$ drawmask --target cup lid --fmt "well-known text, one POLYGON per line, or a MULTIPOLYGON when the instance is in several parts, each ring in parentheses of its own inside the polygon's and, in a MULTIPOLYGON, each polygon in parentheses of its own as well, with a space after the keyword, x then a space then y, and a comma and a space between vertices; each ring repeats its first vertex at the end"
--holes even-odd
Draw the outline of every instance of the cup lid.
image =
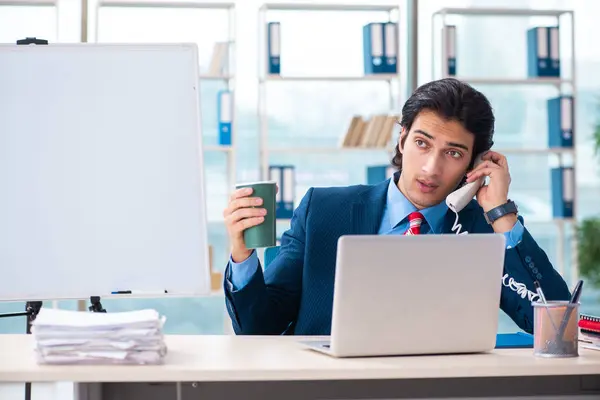
POLYGON ((266 180, 262 181, 246 182, 240 182, 235 184, 236 187, 243 186, 261 184, 277 184, 277 182, 273 180, 266 180))

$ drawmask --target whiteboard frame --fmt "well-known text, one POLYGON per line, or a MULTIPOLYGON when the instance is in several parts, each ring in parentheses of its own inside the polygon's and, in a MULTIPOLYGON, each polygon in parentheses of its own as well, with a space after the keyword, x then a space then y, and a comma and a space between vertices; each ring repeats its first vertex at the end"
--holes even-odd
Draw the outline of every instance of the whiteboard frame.
MULTIPOLYGON (((201 258, 205 267, 201 266, 204 283, 199 290, 190 292, 182 291, 162 293, 162 289, 157 291, 142 291, 130 294, 114 294, 110 292, 102 293, 90 293, 86 297, 67 295, 57 295, 52 297, 44 296, 11 296, 5 297, 0 292, 0 301, 34 301, 57 300, 78 300, 95 296, 108 299, 159 298, 204 297, 213 296, 209 252, 207 202, 208 198, 204 160, 201 101, 200 96, 200 76, 197 45, 193 43, 147 43, 143 44, 133 43, 66 43, 64 44, 55 44, 31 46, 25 46, 13 44, 0 44, 0 53, 7 51, 28 51, 32 48, 38 48, 42 51, 54 48, 65 49, 90 48, 113 48, 172 49, 178 47, 193 51, 193 57, 195 61, 193 67, 193 77, 190 77, 190 82, 194 82, 196 92, 195 101, 195 116, 196 136, 195 157, 199 163, 197 172, 199 180, 198 187, 202 206, 198 211, 199 223, 203 232, 201 236, 202 242, 197 245, 202 254, 201 258)), ((89 275, 93 280, 93 273, 89 275)), ((0 280, 2 274, 0 269, 0 280)))

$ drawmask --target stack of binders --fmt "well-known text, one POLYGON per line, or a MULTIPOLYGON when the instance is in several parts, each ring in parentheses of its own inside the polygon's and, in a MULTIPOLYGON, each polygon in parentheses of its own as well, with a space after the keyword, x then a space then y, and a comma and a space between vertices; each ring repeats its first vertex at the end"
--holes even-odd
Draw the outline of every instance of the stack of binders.
POLYGON ((397 23, 391 22, 375 22, 367 24, 363 28, 363 41, 364 71, 365 75, 382 74, 396 74, 398 70, 398 27, 397 23))
POLYGON ((533 27, 527 31, 527 50, 528 76, 532 78, 543 77, 560 77, 561 73, 561 69, 559 43, 559 30, 558 26, 544 27, 533 27))
MULTIPOLYGON (((574 100, 573 96, 564 95, 547 100, 548 142, 549 148, 560 149, 573 149, 575 132, 574 127, 574 100)), ((553 215, 556 218, 570 218, 574 217, 575 189, 574 185, 575 173, 573 166, 566 166, 560 165, 550 170, 551 180, 553 215)))

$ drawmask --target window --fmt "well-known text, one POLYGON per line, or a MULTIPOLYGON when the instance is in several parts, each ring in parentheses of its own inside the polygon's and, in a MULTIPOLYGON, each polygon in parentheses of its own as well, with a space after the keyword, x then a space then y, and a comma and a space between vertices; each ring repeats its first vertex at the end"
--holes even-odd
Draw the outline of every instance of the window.
MULTIPOLYGON (((530 232, 547 254, 557 270, 562 271, 569 285, 574 286, 571 276, 572 258, 572 223, 552 222, 551 191, 549 168, 556 163, 556 157, 543 152, 547 147, 546 99, 557 95, 556 87, 540 85, 495 85, 473 84, 488 96, 495 110, 497 121, 494 139, 496 150, 513 149, 507 154, 512 178, 510 196, 517 202, 530 232), (533 150, 528 152, 515 151, 524 149, 533 150)), ((598 4, 589 0, 578 2, 563 1, 507 0, 457 0, 442 2, 431 0, 421 0, 419 11, 419 76, 421 84, 439 75, 432 75, 431 47, 432 39, 432 13, 443 7, 483 7, 561 9, 574 9, 576 17, 575 34, 578 41, 575 50, 577 111, 575 124, 578 217, 600 211, 593 199, 600 183, 596 160, 592 157, 589 139, 599 115, 597 106, 600 79, 595 72, 600 62, 600 53, 592 42, 593 38, 587 34, 595 22, 591 16, 600 9, 598 4)), ((520 18, 465 16, 449 19, 449 23, 457 23, 457 75, 472 78, 492 77, 521 78, 526 77, 526 48, 525 31, 531 26, 555 23, 555 19, 543 17, 520 18)), ((567 78, 571 75, 571 62, 570 20, 561 20, 561 56, 567 78)), ((500 331, 510 331, 516 329, 510 320, 501 314, 500 331)), ((588 306, 598 311, 594 297, 592 289, 588 288, 588 306)), ((565 155, 566 163, 573 162, 572 157, 565 155)), ((437 29, 434 34, 441 35, 437 29)))
MULTIPOLYGON (((0 5, 0 43, 15 43, 19 40, 29 37, 34 37, 47 40, 51 43, 79 42, 79 33, 80 19, 78 2, 67 0, 59 0, 55 2, 42 0, 37 2, 25 1, 21 4, 14 1, 9 5, 0 5)), ((0 332, 11 333, 25 333, 26 323, 24 317, 0 318, 0 332)), ((0 313, 11 312, 21 312, 25 310, 25 304, 21 302, 0 302, 0 313)))

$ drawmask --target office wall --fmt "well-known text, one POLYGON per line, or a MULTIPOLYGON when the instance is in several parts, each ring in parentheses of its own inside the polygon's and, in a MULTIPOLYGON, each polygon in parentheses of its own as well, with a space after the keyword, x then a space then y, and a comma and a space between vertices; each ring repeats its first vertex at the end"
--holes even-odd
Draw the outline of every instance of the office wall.
MULTIPOLYGON (((295 164, 297 181, 295 192, 297 202, 310 186, 341 185, 366 182, 365 166, 389 162, 385 152, 345 152, 334 150, 354 113, 369 114, 385 109, 390 101, 386 84, 379 82, 319 82, 276 82, 268 87, 270 131, 269 145, 287 147, 289 151, 272 154, 271 163, 295 164), (331 151, 314 153, 294 151, 294 146, 331 146, 331 151)), ((596 164, 588 142, 597 109, 594 102, 600 90, 600 77, 592 72, 600 66, 600 51, 587 34, 592 28, 600 6, 593 0, 566 1, 493 0, 419 0, 419 83, 431 79, 430 46, 430 15, 437 9, 450 6, 555 7, 573 8, 576 13, 578 91, 580 95, 577 110, 578 204, 581 216, 600 213, 593 196, 600 191, 596 164)), ((362 48, 357 31, 371 16, 338 12, 323 16, 302 12, 295 14, 275 14, 271 17, 284 23, 284 71, 290 74, 348 75, 362 73, 362 48)), ((101 10, 97 39, 103 41, 191 41, 199 43, 201 63, 207 65, 214 42, 226 36, 226 14, 218 11, 136 9, 101 10)), ((257 13, 261 2, 254 0, 237 0, 235 79, 237 135, 237 179, 241 181, 259 179, 257 92, 257 13)), ((531 21, 511 22, 510 27, 502 20, 464 20, 464 40, 461 44, 459 61, 471 74, 502 73, 515 76, 524 70, 524 55, 515 56, 510 43, 525 39, 518 35, 531 21)), ((553 261, 557 263, 558 229, 550 219, 549 186, 544 154, 519 154, 509 158, 511 172, 520 174, 514 181, 511 196, 519 202, 529 228, 553 261)), ((539 147, 546 143, 541 103, 551 90, 543 87, 482 87, 482 91, 489 95, 497 112, 498 124, 497 145, 512 145, 517 142, 539 147)), ((217 295, 201 299, 139 300, 108 301, 104 303, 109 312, 151 306, 167 316, 166 332, 171 333, 196 334, 224 334, 227 323, 222 296, 217 295)), ((10 42, 26 36, 36 36, 59 42, 75 42, 80 40, 79 8, 67 0, 61 0, 59 14, 54 10, 31 7, 0 7, 0 42, 10 42)), ((214 268, 222 270, 227 259, 226 232, 220 220, 227 197, 225 154, 214 152, 207 155, 207 180, 211 243, 215 248, 214 268)), ((222 82, 208 81, 201 84, 204 138, 206 143, 216 143, 216 92, 224 87, 222 82)), ((0 320, 0 332, 21 332, 24 324, 18 319, 0 320)), ((564 240, 566 276, 570 269, 569 232, 564 240)), ((595 295, 588 291, 584 308, 596 310, 595 295)), ((511 331, 517 328, 500 313, 502 331, 511 331)), ((24 305, 20 304, 0 304, 0 311, 21 310, 24 305)), ((75 302, 61 302, 60 307, 75 308, 75 302)), ((92 0, 90 4, 90 21, 96 15, 92 0)), ((95 40, 95 26, 90 33, 90 40, 95 40)), ((393 95, 403 92, 402 86, 393 95)))

